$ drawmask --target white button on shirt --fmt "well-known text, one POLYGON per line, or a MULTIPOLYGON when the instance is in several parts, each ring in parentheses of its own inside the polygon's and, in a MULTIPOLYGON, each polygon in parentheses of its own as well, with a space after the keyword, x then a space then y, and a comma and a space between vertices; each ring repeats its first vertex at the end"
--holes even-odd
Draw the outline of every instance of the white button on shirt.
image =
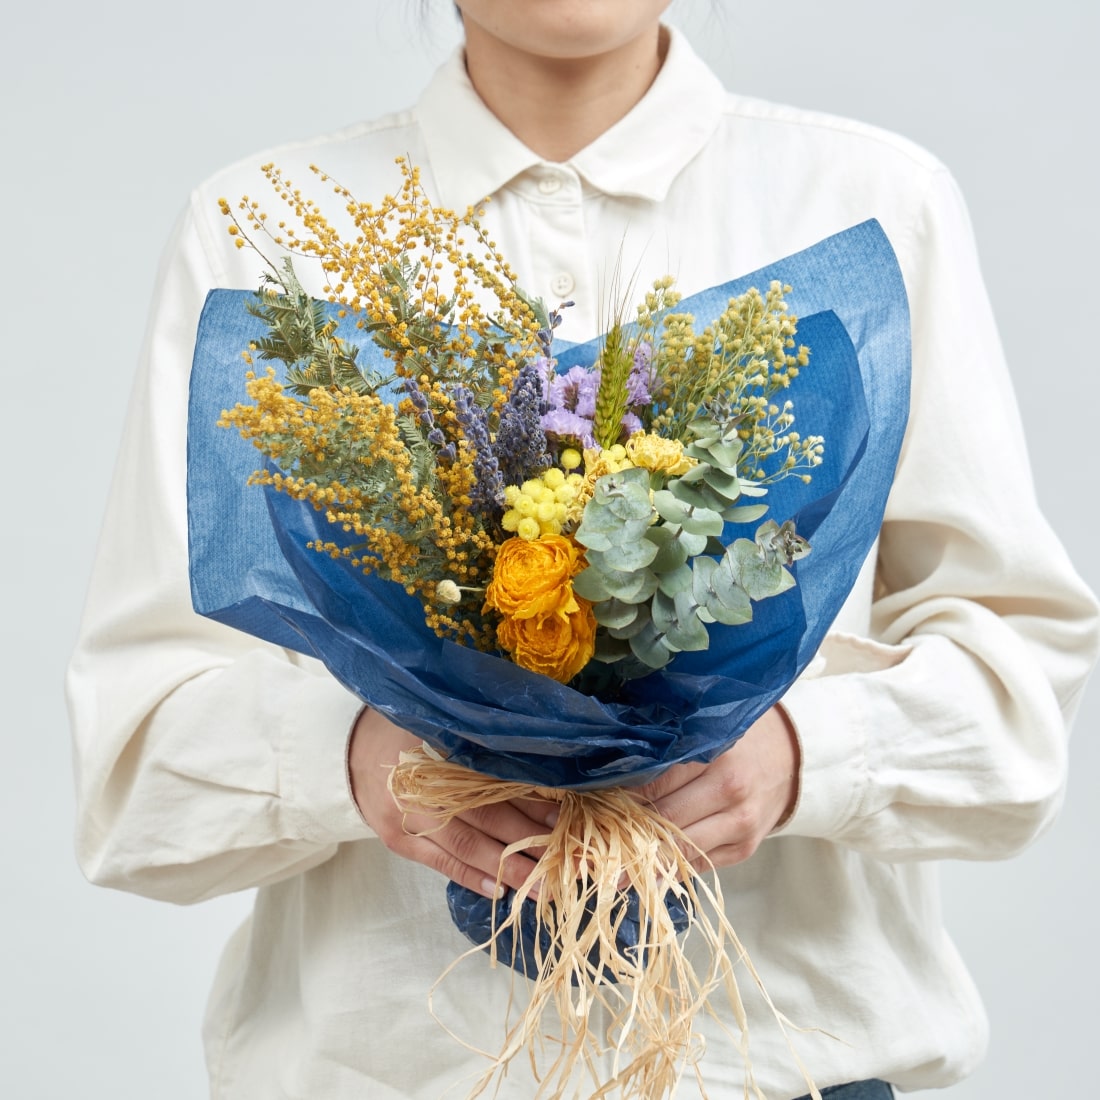
POLYGON ((559 299, 564 298, 571 293, 575 286, 575 280, 570 274, 563 272, 557 275, 551 280, 550 287, 555 297, 559 299))
MULTIPOLYGON (((553 174, 480 103, 457 56, 439 71, 414 110, 240 162, 195 192, 160 272, 147 339, 69 687, 79 783, 78 856, 94 881, 182 903, 258 885, 255 913, 225 949, 203 1032, 217 1100, 392 1100, 455 1095, 484 1064, 429 1017, 429 987, 465 946, 448 919, 441 878, 388 852, 366 829, 348 793, 344 744, 360 704, 319 665, 193 615, 188 594, 184 483, 188 369, 198 314, 211 286, 256 287, 261 269, 254 254, 232 248, 216 198, 261 192, 260 164, 272 159, 303 186, 314 162, 366 199, 395 189, 394 156, 410 153, 436 201, 459 210, 489 194, 488 229, 529 290, 552 302, 575 295, 562 336, 581 340, 597 333, 604 289, 619 265, 640 288, 670 270, 686 294, 759 267, 868 217, 877 217, 895 245, 911 299, 914 357, 911 422, 878 546, 814 667, 785 697, 803 751, 800 797, 791 821, 746 862, 721 873, 729 914, 777 1005, 798 1023, 828 1030, 793 1037, 819 1086, 879 1076, 909 1090, 949 1086, 972 1068, 986 1044, 981 1003, 940 922, 934 859, 1002 857, 1023 847, 1052 820, 1063 787, 1065 727, 1096 649, 1095 607, 1031 498, 1023 440, 960 196, 944 168, 913 144, 860 124, 728 95, 674 31, 665 66, 633 112, 553 174)), ((495 1050, 503 1035, 510 975, 477 957, 467 960, 433 995, 436 1012, 474 1046, 495 1050)), ((806 1089, 766 1009, 748 996, 756 1079, 769 1097, 794 1097, 806 1089)), ((701 1074, 712 1100, 742 1097, 742 1068, 728 1036, 707 1022, 701 1074)), ((519 1058, 498 1095, 527 1100, 535 1091, 519 1058)), ((318 272, 300 271, 317 292, 318 272)))

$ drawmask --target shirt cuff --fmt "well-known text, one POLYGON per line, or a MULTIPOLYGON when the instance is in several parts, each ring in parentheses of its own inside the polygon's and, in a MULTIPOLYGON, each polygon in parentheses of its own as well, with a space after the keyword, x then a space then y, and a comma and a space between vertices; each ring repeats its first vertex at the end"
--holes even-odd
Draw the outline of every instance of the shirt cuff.
POLYGON ((288 779, 292 803, 301 816, 304 838, 323 843, 337 843, 367 838, 375 835, 363 819, 352 796, 347 763, 348 745, 355 722, 364 707, 361 701, 328 676, 316 676, 300 687, 282 720, 283 773, 288 779))
POLYGON ((909 646, 889 646, 853 635, 837 633, 829 635, 811 669, 793 685, 780 701, 798 737, 801 759, 798 794, 792 815, 771 835, 791 835, 823 839, 836 837, 864 806, 871 777, 868 718, 874 711, 865 674, 889 669, 899 663, 909 651, 909 646))

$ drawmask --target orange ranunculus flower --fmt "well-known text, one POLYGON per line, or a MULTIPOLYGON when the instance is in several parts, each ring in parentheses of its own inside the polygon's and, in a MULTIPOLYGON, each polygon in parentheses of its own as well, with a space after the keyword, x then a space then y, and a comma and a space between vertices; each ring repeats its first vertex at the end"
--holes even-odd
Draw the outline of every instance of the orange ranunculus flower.
POLYGON ((498 548, 492 580, 486 590, 485 604, 508 618, 526 619, 554 613, 570 613, 577 609, 571 583, 572 578, 585 567, 581 548, 570 539, 559 535, 549 535, 533 540, 510 538, 498 548))
POLYGON ((589 601, 573 596, 576 609, 568 612, 554 612, 538 617, 506 617, 497 629, 497 642, 511 654, 514 662, 524 668, 547 676, 561 683, 568 683, 592 658, 595 646, 596 621, 589 601))

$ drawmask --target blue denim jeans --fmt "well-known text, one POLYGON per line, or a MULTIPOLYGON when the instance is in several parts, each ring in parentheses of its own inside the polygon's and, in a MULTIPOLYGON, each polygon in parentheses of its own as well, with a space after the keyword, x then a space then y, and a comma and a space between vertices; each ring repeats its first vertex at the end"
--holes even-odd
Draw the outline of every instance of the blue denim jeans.
MULTIPOLYGON (((885 1082, 875 1079, 824 1088, 820 1090, 824 1100, 893 1100, 894 1095, 890 1086, 885 1082)), ((810 1100, 809 1095, 798 1098, 798 1100, 810 1100)))

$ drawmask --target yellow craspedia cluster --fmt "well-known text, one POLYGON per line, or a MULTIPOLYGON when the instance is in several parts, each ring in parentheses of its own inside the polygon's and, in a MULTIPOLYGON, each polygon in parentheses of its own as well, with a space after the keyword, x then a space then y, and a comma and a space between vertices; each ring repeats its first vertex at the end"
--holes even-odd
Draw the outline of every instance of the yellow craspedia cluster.
POLYGON ((567 474, 557 467, 550 467, 537 478, 530 479, 517 486, 508 486, 505 490, 506 511, 502 519, 502 525, 505 530, 529 541, 550 535, 560 535, 564 529, 571 506, 582 488, 584 479, 578 474, 567 474))

